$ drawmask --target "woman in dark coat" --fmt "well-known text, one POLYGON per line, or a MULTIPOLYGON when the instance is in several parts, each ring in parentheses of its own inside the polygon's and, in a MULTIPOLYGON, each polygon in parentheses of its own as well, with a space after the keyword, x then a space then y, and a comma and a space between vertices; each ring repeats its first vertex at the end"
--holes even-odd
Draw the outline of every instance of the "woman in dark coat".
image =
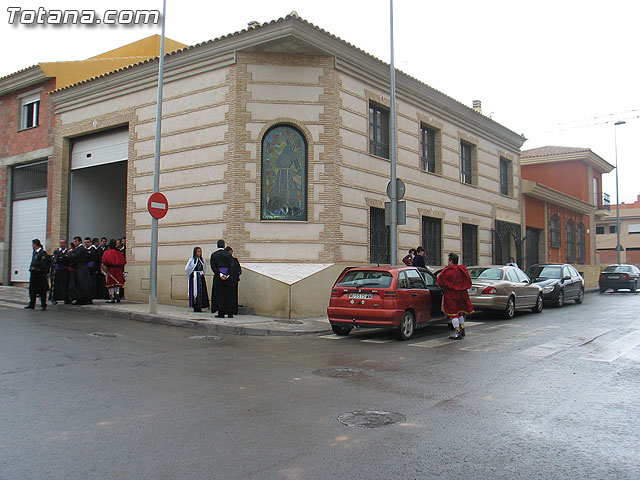
POLYGON ((227 246, 226 249, 232 257, 232 261, 230 271, 230 281, 232 282, 233 290, 232 288, 233 293, 230 300, 230 310, 228 313, 235 315, 238 313, 238 285, 242 271, 240 264, 237 258, 233 257, 233 249, 229 246, 227 246))

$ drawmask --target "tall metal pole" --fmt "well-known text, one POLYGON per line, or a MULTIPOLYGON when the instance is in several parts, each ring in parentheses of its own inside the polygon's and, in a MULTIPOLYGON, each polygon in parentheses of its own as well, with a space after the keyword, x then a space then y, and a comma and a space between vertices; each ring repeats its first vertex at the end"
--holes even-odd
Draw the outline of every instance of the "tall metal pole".
POLYGON ((617 126, 622 125, 626 123, 625 121, 619 121, 614 123, 614 132, 615 154, 615 168, 616 176, 615 174, 616 186, 616 227, 617 243, 616 247, 617 255, 617 263, 620 264, 621 262, 621 255, 620 226, 620 206, 619 197, 618 174, 618 163, 617 140, 617 126))
MULTIPOLYGON (((160 52, 159 57, 158 89, 157 96, 156 122, 155 143, 154 166, 153 189, 154 193, 159 191, 160 158, 161 144, 162 104, 163 92, 163 82, 164 60, 165 37, 166 0, 163 0, 163 9, 160 52)), ((157 314, 157 264, 158 242, 158 219, 152 217, 151 234, 150 265, 149 298, 149 313, 157 314)))
POLYGON ((393 0, 390 0, 390 133, 389 131, 390 139, 390 171, 391 193, 391 214, 390 237, 390 264, 395 266, 398 262, 398 249, 397 245, 398 231, 398 199, 396 169, 396 122, 395 87, 394 47, 393 34, 393 0))

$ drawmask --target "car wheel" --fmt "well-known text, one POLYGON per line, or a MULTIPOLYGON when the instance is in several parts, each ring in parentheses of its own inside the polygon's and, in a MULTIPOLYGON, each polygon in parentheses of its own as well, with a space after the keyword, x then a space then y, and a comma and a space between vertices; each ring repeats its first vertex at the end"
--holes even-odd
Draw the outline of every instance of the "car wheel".
POLYGON ((632 288, 631 292, 633 293, 637 293, 638 286, 638 282, 639 281, 635 280, 633 285, 632 288))
POLYGON ((332 329, 333 331, 336 335, 345 336, 349 335, 352 329, 352 327, 340 326, 336 325, 332 325, 332 329))
POLYGON ((515 313, 515 300, 513 296, 510 296, 507 302, 507 305, 503 313, 503 317, 506 319, 511 319, 514 317, 515 313))
POLYGON ((410 339, 413 335, 415 331, 415 318, 412 312, 406 310, 403 314, 400 325, 398 329, 398 335, 401 340, 406 340, 410 339))
POLYGON ((580 304, 583 303, 584 297, 584 289, 582 288, 580 288, 579 294, 575 301, 576 304, 580 304))
POLYGON ((556 305, 554 305, 558 308, 562 307, 564 304, 564 291, 562 290, 560 290, 556 301, 556 305))
POLYGON ((541 293, 538 297, 538 298, 534 307, 532 308, 532 312, 535 313, 541 313, 543 309, 543 296, 541 293))

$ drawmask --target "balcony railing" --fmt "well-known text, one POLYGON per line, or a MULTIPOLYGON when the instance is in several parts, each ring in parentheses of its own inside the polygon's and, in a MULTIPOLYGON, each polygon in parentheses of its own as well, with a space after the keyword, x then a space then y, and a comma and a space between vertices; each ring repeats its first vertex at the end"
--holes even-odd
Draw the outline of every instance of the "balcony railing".
POLYGON ((610 211, 610 195, 606 193, 603 193, 602 204, 603 209, 607 211, 610 211))

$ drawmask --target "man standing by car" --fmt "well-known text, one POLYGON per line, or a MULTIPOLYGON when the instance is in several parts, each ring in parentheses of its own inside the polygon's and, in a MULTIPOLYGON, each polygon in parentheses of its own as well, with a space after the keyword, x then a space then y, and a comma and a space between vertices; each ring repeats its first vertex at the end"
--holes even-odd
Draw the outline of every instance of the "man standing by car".
POLYGON ((422 246, 418 246, 416 250, 416 253, 414 258, 413 259, 412 266, 421 267, 426 267, 426 263, 425 259, 426 257, 426 253, 423 248, 422 246))
POLYGON ((472 284, 469 274, 465 266, 458 264, 459 258, 457 254, 450 253, 448 257, 448 266, 443 269, 437 279, 437 283, 443 290, 443 295, 442 310, 450 319, 455 330, 454 334, 448 338, 458 340, 465 336, 464 327, 464 315, 474 312, 473 306, 469 298, 468 291, 472 284))

